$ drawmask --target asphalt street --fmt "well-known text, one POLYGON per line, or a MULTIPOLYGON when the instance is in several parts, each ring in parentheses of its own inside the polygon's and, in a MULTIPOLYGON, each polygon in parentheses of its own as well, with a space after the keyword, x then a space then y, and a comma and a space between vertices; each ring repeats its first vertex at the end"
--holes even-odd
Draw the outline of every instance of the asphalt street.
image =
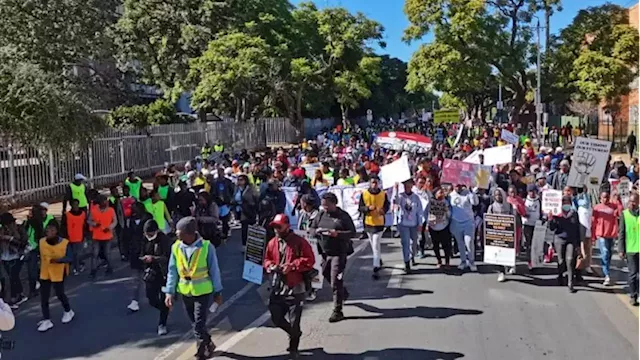
MULTIPOLYGON (((588 277, 576 294, 570 294, 566 288, 556 286, 552 268, 544 269, 541 275, 511 275, 506 283, 498 283, 492 266, 480 265, 478 274, 436 270, 434 256, 421 260, 411 275, 404 275, 400 268, 402 261, 399 239, 385 239, 383 243, 384 270, 379 281, 371 279, 370 250, 366 241, 356 241, 356 253, 349 259, 346 281, 351 295, 344 310, 347 320, 331 325, 327 320, 331 312, 331 296, 327 283, 314 303, 306 304, 302 319, 301 357, 311 359, 488 359, 634 359, 638 357, 638 312, 625 304, 622 284, 606 289, 600 286, 601 279, 588 277)), ((15 350, 2 352, 2 359, 37 360, 79 359, 158 360, 190 359, 196 351, 182 303, 176 304, 169 317, 169 334, 160 338, 156 335, 158 315, 141 293, 141 311, 130 315, 126 308, 131 298, 133 288, 128 264, 117 262, 115 273, 107 278, 101 271, 96 282, 89 282, 85 273, 70 279, 66 289, 76 316, 70 324, 61 324, 62 309, 55 297, 51 299, 54 328, 45 333, 39 333, 35 327, 41 316, 39 299, 32 299, 18 310, 15 329, 2 336, 16 342, 15 350)), ((286 359, 287 338, 283 332, 272 325, 264 301, 266 290, 241 279, 243 257, 237 230, 233 239, 219 249, 218 255, 223 276, 225 304, 210 320, 214 342, 218 345, 220 359, 286 359)), ((518 269, 526 274, 525 264, 518 269)))

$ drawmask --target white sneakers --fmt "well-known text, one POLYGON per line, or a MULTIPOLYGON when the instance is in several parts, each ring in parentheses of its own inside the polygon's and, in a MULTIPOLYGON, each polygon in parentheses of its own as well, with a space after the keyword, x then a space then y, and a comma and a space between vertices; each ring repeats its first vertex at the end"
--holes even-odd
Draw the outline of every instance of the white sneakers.
POLYGON ((74 318, 75 314, 72 309, 68 312, 64 312, 63 315, 61 322, 64 324, 68 323, 74 318))
MULTIPOLYGON (((45 332, 54 327, 54 326, 53 322, 49 319, 39 321, 37 330, 40 332, 45 332)), ((75 315, 75 314, 72 309, 68 312, 64 312, 62 318, 61 322, 64 324, 71 322, 75 315)))
POLYGON ((462 271, 466 269, 467 267, 472 272, 477 272, 477 266, 474 264, 469 264, 469 262, 467 261, 463 261, 465 262, 461 262, 458 266, 458 269, 462 271))
POLYGON ((158 335, 161 336, 162 336, 167 334, 167 330, 166 326, 163 325, 159 325, 158 328, 158 335))
POLYGON ((498 276, 498 282, 505 282, 506 278, 504 273, 502 272, 500 272, 498 276))
POLYGON ((38 321, 38 326, 37 330, 40 332, 45 332, 54 327, 54 325, 51 320, 47 319, 48 320, 43 320, 39 322, 38 321))
POLYGON ((474 264, 472 264, 469 266, 470 270, 470 271, 474 272, 478 272, 476 271, 478 270, 476 265, 474 264))
POLYGON ((510 267, 508 271, 509 274, 512 275, 516 274, 516 268, 514 267, 510 267))
POLYGON ((608 276, 606 276, 603 282, 603 286, 609 286, 611 283, 610 277, 608 276))
POLYGON ((467 266, 466 263, 467 262, 463 262, 459 264, 458 267, 459 270, 465 270, 467 266))
POLYGON ((126 307, 132 312, 136 312, 139 311, 140 308, 139 307, 138 301, 134 300, 132 300, 130 304, 126 307))

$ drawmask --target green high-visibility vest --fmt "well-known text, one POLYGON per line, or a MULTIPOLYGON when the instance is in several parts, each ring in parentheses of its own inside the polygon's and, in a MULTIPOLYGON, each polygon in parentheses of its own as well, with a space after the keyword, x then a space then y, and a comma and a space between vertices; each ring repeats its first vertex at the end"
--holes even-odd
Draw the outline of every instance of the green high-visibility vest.
POLYGON ((187 259, 184 252, 179 247, 180 242, 179 238, 172 246, 172 253, 176 262, 176 266, 178 271, 179 279, 177 286, 177 292, 184 295, 194 297, 212 293, 214 292, 214 288, 213 283, 210 277, 207 261, 209 246, 210 242, 206 240, 202 240, 202 246, 193 253, 190 259, 187 259))
POLYGON ((139 200, 140 196, 140 190, 142 186, 142 180, 138 177, 135 178, 135 182, 130 181, 128 178, 125 180, 125 184, 130 190, 130 195, 136 199, 137 200, 139 200))
POLYGON ((69 184, 71 191, 72 199, 76 199, 79 203, 79 207, 83 208, 88 206, 88 200, 86 196, 86 188, 85 184, 75 185, 77 184, 71 183, 69 184))
POLYGON ((224 150, 224 145, 220 144, 216 144, 215 146, 214 144, 214 148, 213 146, 215 152, 223 152, 224 150))
POLYGON ((149 198, 143 201, 142 202, 144 206, 146 211, 150 214, 153 215, 153 203, 151 198, 149 198))
POLYGON ((628 209, 623 211, 625 231, 625 236, 626 252, 634 254, 640 252, 640 243, 639 234, 640 236, 639 228, 640 220, 639 216, 633 215, 628 209))
POLYGON ((166 200, 168 196, 169 190, 169 185, 165 185, 163 186, 159 186, 158 189, 158 193, 160 196, 161 200, 166 200))
POLYGON ((151 202, 151 213, 153 218, 156 222, 158 224, 158 228, 162 231, 166 228, 166 224, 165 211, 166 207, 164 202, 161 200, 155 203, 151 202))
MULTIPOLYGON (((40 240, 35 238, 35 230, 34 228, 30 226, 27 231, 28 241, 29 247, 33 249, 37 249, 38 247, 39 241, 40 240)), ((52 215, 48 214, 47 215, 43 221, 43 233, 47 226, 54 218, 52 215)))

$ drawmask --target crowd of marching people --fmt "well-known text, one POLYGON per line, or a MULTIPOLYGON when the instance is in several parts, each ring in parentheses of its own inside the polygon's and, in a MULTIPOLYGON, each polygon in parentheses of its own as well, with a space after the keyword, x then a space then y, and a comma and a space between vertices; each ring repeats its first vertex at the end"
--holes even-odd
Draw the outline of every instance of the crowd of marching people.
MULTIPOLYGON (((289 350, 295 354, 300 340, 300 320, 304 301, 314 301, 316 294, 308 285, 315 261, 312 249, 298 231, 318 239, 318 252, 322 258, 324 276, 331 285, 334 306, 329 322, 343 321, 342 306, 349 296, 343 278, 348 256, 354 251, 351 239, 358 236, 352 215, 341 209, 334 193, 319 191, 330 186, 356 186, 364 183, 358 207, 363 239, 368 239, 372 251, 371 278, 379 279, 384 259, 380 244, 384 234, 400 238, 405 272, 410 273, 418 260, 433 252, 442 271, 449 271, 452 257, 459 257, 458 271, 477 271, 476 256, 483 250, 483 214, 511 214, 516 218, 516 247, 522 261, 532 270, 532 240, 536 224, 545 223, 554 240, 545 244, 544 262, 557 262, 557 282, 575 292, 584 272, 591 273, 592 246, 596 245, 600 252, 604 286, 612 285, 611 261, 614 250, 627 262, 630 302, 638 305, 638 158, 626 164, 616 158, 608 162, 597 197, 586 187, 568 187, 567 182, 572 159, 566 148, 575 140, 571 127, 545 130, 546 143, 536 138, 531 128, 518 129, 510 125, 475 125, 461 129, 457 126, 386 123, 366 127, 340 125, 298 145, 273 151, 228 153, 222 144, 204 145, 200 155, 183 166, 169 165, 156 175, 151 189, 132 171, 106 194, 90 188, 84 175, 77 174, 67 188, 60 214, 51 214, 47 202, 33 206, 27 220, 20 225, 9 211, 0 215, 0 257, 6 276, 2 284, 9 287, 7 302, 15 309, 33 296, 41 298, 42 318, 37 329, 44 332, 54 327, 49 310, 51 288, 64 307, 61 323, 69 323, 75 315, 64 288, 66 278, 86 273, 93 280, 103 268, 107 276, 114 271, 110 248, 117 245, 120 260, 130 264, 136 284, 127 309, 137 312, 143 288, 150 305, 159 311, 158 335, 166 335, 168 318, 177 294, 181 294, 198 340, 198 356, 205 359, 216 349, 206 329, 206 309, 222 304, 222 282, 215 249, 229 240, 232 227, 239 226, 242 245, 246 245, 250 225, 260 225, 267 230, 264 269, 274 277, 269 307, 274 323, 289 334, 289 350), (463 160, 474 151, 507 144, 501 137, 502 128, 520 136, 511 162, 493 166, 489 188, 485 189, 440 181, 444 159, 463 160), (432 149, 422 154, 377 146, 376 135, 383 130, 416 132, 433 138, 432 149), (384 187, 379 176, 381 168, 403 157, 407 157, 412 178, 384 187), (541 194, 548 190, 562 190, 561 212, 555 214, 542 212, 541 194), (630 194, 623 200, 614 183, 626 179, 634 185, 630 194), (282 188, 295 188, 298 194, 290 207, 282 188), (26 289, 21 276, 23 266, 27 271, 26 289), (289 218, 295 213, 299 223, 292 224, 289 218), (394 214, 390 224, 387 214, 394 214)), ((500 283, 519 271, 516 267, 495 267, 500 283)))

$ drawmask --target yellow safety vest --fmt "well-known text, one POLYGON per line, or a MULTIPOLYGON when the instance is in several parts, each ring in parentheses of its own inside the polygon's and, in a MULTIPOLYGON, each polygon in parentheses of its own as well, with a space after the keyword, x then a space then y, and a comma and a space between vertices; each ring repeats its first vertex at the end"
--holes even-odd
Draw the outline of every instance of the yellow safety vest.
POLYGON ((207 261, 209 246, 210 242, 207 240, 202 240, 202 246, 193 253, 190 259, 187 259, 184 253, 178 245, 182 242, 178 239, 172 246, 172 252, 175 259, 179 277, 177 288, 177 292, 184 295, 193 297, 213 293, 214 289, 213 283, 210 277, 207 261))
POLYGON ((79 203, 79 207, 83 208, 88 206, 88 200, 86 196, 86 188, 85 184, 75 185, 77 184, 71 183, 69 184, 71 191, 72 199, 76 199, 79 203))
MULTIPOLYGON (((386 195, 384 191, 379 191, 381 192, 375 195, 368 190, 367 190, 362 193, 364 203, 367 207, 374 206, 376 210, 384 208, 385 198, 386 195)), ((385 215, 373 214, 371 212, 365 215, 364 222, 365 225, 374 226, 384 226, 385 220, 385 215)))
POLYGON ((58 259, 63 258, 66 254, 68 239, 63 239, 58 244, 50 245, 44 238, 39 240, 39 244, 41 261, 40 268, 40 280, 49 280, 52 282, 62 282, 64 277, 69 274, 69 264, 65 263, 51 263, 51 259, 58 259))

